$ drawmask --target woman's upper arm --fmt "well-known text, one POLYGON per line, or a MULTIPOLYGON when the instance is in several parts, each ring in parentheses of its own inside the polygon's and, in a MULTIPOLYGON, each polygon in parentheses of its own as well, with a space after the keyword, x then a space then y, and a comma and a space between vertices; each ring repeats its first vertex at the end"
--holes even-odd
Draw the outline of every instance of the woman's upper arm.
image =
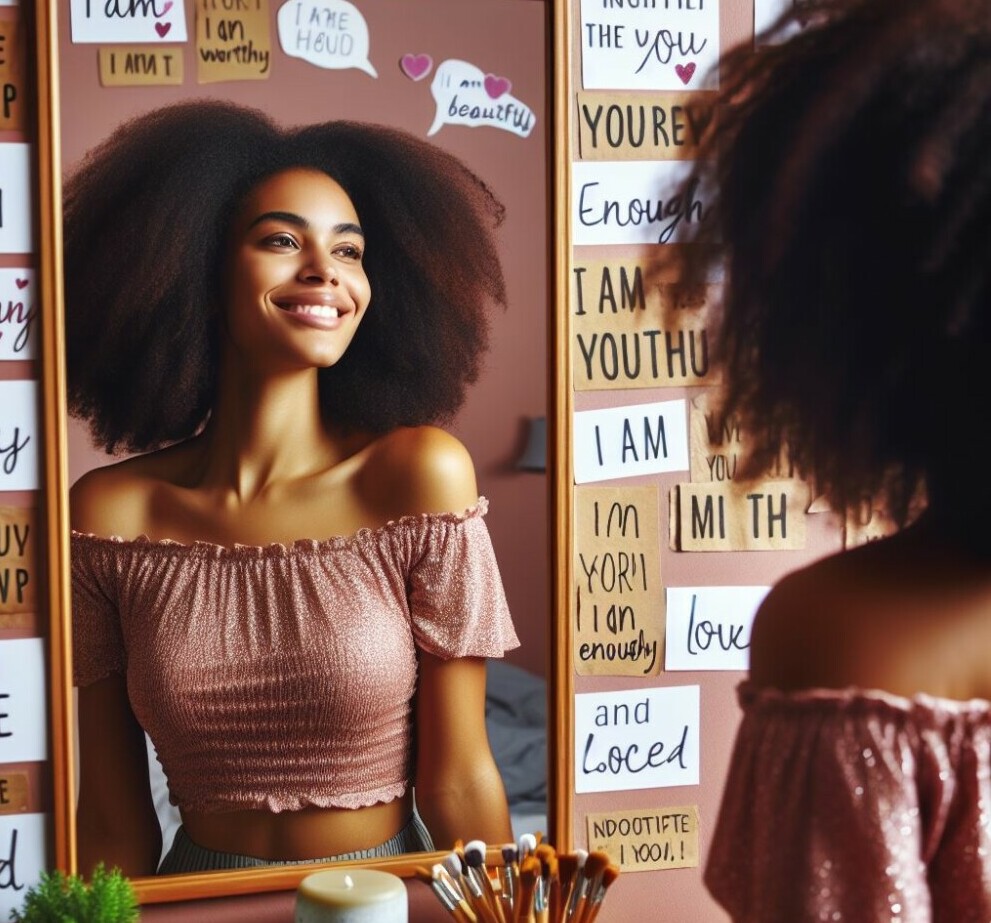
POLYGON ((157 867, 161 848, 161 834, 151 794, 144 732, 134 716, 128 700, 125 677, 120 672, 78 689, 79 767, 80 788, 78 810, 79 867, 87 874, 101 860, 109 867, 118 866, 128 875, 152 875, 157 867))
POLYGON ((415 787, 418 807, 437 845, 443 849, 457 838, 502 842, 511 836, 505 791, 488 742, 485 721, 485 659, 468 657, 446 660, 421 652, 420 675, 417 698, 415 787))

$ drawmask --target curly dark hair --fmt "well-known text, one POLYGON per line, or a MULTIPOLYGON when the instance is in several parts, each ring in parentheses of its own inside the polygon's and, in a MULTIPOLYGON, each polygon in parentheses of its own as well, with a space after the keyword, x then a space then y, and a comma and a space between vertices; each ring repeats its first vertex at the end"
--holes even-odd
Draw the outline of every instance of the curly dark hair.
POLYGON ((700 281, 715 259, 727 261, 720 349, 726 372, 725 413, 735 413, 754 437, 747 472, 763 470, 786 444, 797 467, 841 510, 870 495, 884 498, 898 520, 905 523, 914 495, 942 493, 958 505, 966 502, 962 468, 982 458, 989 442, 977 420, 991 395, 991 275, 991 15, 987 0, 805 0, 771 29, 772 43, 734 49, 723 58, 715 121, 702 146, 694 177, 714 190, 713 213, 693 244, 722 242, 722 254, 707 246, 686 246, 685 285, 700 281), (806 27, 788 38, 796 24, 806 27))
POLYGON ((351 198, 366 236, 365 266, 374 304, 339 364, 318 372, 323 406, 338 427, 382 433, 398 426, 448 422, 462 404, 467 385, 477 378, 488 339, 490 306, 505 303, 505 286, 493 232, 503 217, 503 208, 483 182, 454 156, 403 131, 345 120, 284 130, 260 112, 217 100, 168 106, 127 122, 87 155, 66 184, 64 202, 67 367, 70 412, 88 421, 96 443, 109 451, 147 451, 192 436, 207 419, 215 397, 223 257, 228 228, 241 201, 261 179, 293 167, 314 168, 336 180, 351 198))

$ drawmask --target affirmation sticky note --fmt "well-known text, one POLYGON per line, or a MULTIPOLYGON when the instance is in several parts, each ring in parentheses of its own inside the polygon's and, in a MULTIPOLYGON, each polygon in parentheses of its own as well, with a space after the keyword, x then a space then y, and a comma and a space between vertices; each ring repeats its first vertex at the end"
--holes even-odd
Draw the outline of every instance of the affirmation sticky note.
POLYGON ((664 633, 664 595, 661 583, 658 496, 657 486, 610 488, 584 486, 575 488, 576 555, 575 568, 575 667, 579 675, 612 675, 645 676, 661 672, 664 633))
POLYGON ((769 590, 768 586, 708 586, 704 587, 667 587, 665 669, 669 671, 748 670, 752 624, 758 608, 769 590))
POLYGON ((582 693, 575 696, 575 781, 577 793, 603 792, 699 784, 699 738, 700 686, 647 687, 611 692, 582 693))
POLYGON ((693 805, 629 810, 590 814, 586 816, 589 851, 603 851, 624 872, 650 871, 668 869, 697 867, 699 863, 699 838, 698 807, 693 805))
POLYGON ((574 458, 574 476, 577 484, 640 475, 688 470, 687 413, 684 399, 659 402, 620 406, 574 413, 573 422, 574 458))

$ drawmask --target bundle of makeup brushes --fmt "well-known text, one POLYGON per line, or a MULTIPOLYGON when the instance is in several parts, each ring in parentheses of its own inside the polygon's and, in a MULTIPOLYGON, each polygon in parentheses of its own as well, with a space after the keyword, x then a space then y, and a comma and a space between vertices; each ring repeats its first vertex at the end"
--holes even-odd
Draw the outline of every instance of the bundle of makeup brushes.
POLYGON ((501 847, 501 863, 486 864, 487 845, 478 839, 463 845, 459 840, 450 854, 430 869, 420 866, 416 870, 417 876, 428 884, 457 923, 592 923, 598 914, 608 890, 620 872, 606 853, 579 850, 560 855, 538 835, 524 834, 518 842, 501 847))

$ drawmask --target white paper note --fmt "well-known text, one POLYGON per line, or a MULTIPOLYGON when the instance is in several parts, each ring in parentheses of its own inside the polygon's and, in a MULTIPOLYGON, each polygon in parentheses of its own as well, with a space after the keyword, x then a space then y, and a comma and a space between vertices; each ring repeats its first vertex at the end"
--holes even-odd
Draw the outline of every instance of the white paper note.
POLYGON ((0 361, 34 359, 37 334, 37 306, 35 294, 34 271, 30 269, 12 268, 0 268, 0 361))
POLYGON ((98 43, 102 44, 123 43, 141 43, 162 44, 186 41, 187 36, 184 0, 71 0, 71 38, 74 43, 98 43))
POLYGON ((575 413, 573 421, 575 482, 584 483, 633 476, 687 470, 689 466, 686 402, 682 399, 662 402, 614 407, 575 413))
POLYGON ((580 41, 583 89, 682 90, 714 89, 718 84, 715 68, 720 51, 719 0, 581 0, 580 41))
MULTIPOLYGON (((47 689, 43 638, 0 641, 0 764, 7 763, 43 761, 47 758, 47 689)), ((0 581, 0 593, 4 587, 0 581)))
POLYGON ((35 490, 39 488, 39 436, 38 389, 35 381, 0 381, 0 491, 35 490))
POLYGON ((668 244, 681 242, 691 230, 708 219, 711 209, 709 203, 711 198, 704 187, 694 183, 685 188, 681 188, 693 162, 681 160, 659 161, 583 161, 572 164, 572 232, 574 245, 649 244, 668 244))
POLYGON ((699 784, 699 738, 700 686, 686 686, 643 688, 615 692, 577 694, 575 698, 575 767, 576 793, 584 793, 699 784))
POLYGON ((769 590, 768 586, 723 586, 719 587, 668 587, 667 592, 667 609, 665 670, 748 670, 751 628, 757 609, 769 590))
POLYGON ((31 146, 26 143, 0 143, 0 253, 11 254, 31 253, 33 247, 32 196, 31 146))
POLYGON ((45 814, 22 814, 0 815, 0 919, 7 920, 12 909, 21 909, 26 891, 37 883, 46 867, 45 814))

